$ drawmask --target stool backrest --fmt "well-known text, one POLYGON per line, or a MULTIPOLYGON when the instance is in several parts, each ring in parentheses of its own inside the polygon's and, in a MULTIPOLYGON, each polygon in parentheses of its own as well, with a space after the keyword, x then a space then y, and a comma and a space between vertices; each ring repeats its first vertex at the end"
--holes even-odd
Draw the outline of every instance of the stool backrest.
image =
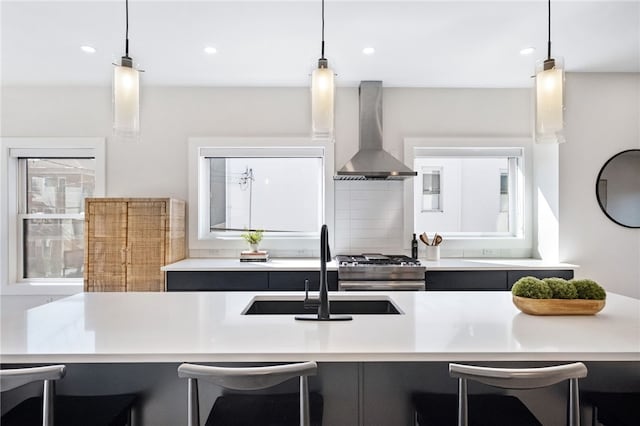
POLYGON ((65 375, 66 369, 65 365, 51 365, 53 366, 36 367, 13 369, 6 369, 0 370, 0 392, 5 392, 36 381, 44 381, 43 396, 43 426, 53 426, 54 422, 54 408, 55 386, 55 380, 61 379, 65 375))
POLYGON ((317 371, 317 365, 315 361, 271 366, 253 367, 225 367, 211 366, 183 363, 178 368, 178 377, 189 379, 188 388, 188 426, 199 426, 199 409, 197 380, 204 380, 208 381, 227 389, 236 390, 257 390, 269 388, 296 377, 300 377, 300 426, 306 426, 310 425, 309 414, 309 394, 307 376, 315 375, 317 371))
POLYGON ((499 368, 474 366, 451 363, 449 367, 450 376, 458 379, 458 426, 467 426, 468 422, 467 401, 467 380, 472 380, 495 387, 506 389, 532 389, 550 386, 569 379, 569 417, 568 422, 570 426, 579 426, 579 400, 578 379, 587 377, 587 367, 581 362, 563 365, 537 368, 499 368))

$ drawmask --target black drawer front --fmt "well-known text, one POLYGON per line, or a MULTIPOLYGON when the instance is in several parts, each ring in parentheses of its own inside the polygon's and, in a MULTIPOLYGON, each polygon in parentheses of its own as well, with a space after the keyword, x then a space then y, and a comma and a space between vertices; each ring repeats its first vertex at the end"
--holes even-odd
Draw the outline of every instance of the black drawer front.
POLYGON ((515 282, 521 278, 527 276, 532 276, 540 279, 545 278, 557 277, 567 279, 572 279, 574 276, 574 270, 519 270, 517 271, 507 271, 507 279, 508 289, 510 290, 515 282))
POLYGON ((250 272, 234 271, 169 271, 167 274, 167 291, 261 291, 268 290, 268 272, 264 271, 254 271, 250 272))
POLYGON ((506 280, 506 271, 426 271, 426 291, 457 291, 494 290, 503 291, 507 289, 506 280))
MULTIPOLYGON (((316 270, 317 271, 293 271, 271 272, 269 274, 269 290, 282 291, 304 291, 304 284, 306 279, 309 279, 309 289, 313 291, 319 291, 319 282, 320 272, 316 270)), ((327 271, 328 287, 328 291, 337 291, 337 271, 327 271)))

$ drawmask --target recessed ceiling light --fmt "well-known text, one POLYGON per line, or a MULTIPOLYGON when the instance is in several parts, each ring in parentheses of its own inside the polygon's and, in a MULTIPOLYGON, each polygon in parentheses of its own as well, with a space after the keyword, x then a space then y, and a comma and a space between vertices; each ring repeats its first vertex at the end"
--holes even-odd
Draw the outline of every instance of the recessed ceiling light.
POLYGON ((520 50, 520 55, 526 56, 527 55, 531 55, 536 49, 533 47, 527 47, 520 50))
POLYGON ((84 45, 80 47, 83 52, 88 53, 95 53, 96 51, 96 49, 94 47, 86 45, 84 45))
POLYGON ((204 48, 204 52, 207 54, 211 55, 217 53, 217 49, 214 47, 208 46, 204 48))
POLYGON ((363 54, 368 55, 373 55, 375 53, 375 49, 372 47, 365 47, 362 51, 363 54))

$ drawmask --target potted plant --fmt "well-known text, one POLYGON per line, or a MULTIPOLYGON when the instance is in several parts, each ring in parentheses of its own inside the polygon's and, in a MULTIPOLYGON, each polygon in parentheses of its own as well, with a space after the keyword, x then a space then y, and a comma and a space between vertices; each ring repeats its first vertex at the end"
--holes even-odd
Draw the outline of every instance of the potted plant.
POLYGON ((517 281, 512 288, 513 302, 522 312, 534 315, 580 315, 595 314, 605 307, 606 291, 593 280, 585 279, 573 279, 568 281, 560 278, 546 278, 542 280, 528 276, 517 281))
POLYGON ((263 230, 256 230, 254 231, 248 231, 241 234, 241 237, 247 241, 250 245, 251 251, 256 252, 258 251, 258 246, 263 236, 263 230))

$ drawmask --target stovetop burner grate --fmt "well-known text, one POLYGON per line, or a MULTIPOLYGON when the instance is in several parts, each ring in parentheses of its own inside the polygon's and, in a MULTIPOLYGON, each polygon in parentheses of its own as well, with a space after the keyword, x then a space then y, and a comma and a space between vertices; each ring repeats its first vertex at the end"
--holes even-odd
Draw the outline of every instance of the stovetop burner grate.
POLYGON ((366 253, 361 255, 339 255, 335 257, 339 265, 343 266, 364 265, 399 265, 418 266, 420 265, 420 261, 405 255, 385 255, 374 253, 366 253))

